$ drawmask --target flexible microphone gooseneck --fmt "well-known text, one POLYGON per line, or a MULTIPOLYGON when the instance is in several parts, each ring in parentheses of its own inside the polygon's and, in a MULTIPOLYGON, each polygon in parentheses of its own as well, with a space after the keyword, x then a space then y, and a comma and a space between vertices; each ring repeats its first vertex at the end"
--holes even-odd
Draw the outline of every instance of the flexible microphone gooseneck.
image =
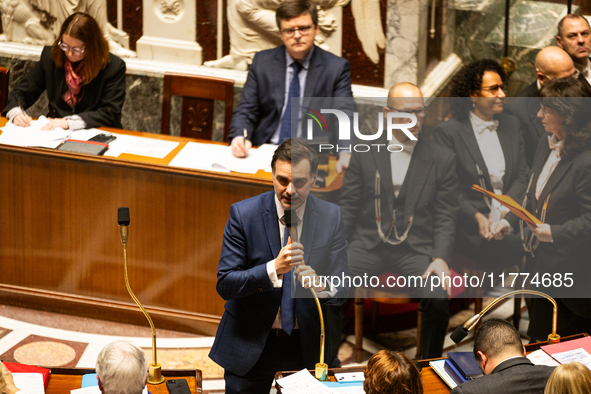
MULTIPOLYGON (((321 326, 320 345, 320 353, 319 362, 315 366, 315 377, 321 381, 329 380, 328 373, 328 365, 324 362, 325 342, 325 326, 320 302, 314 288, 309 288, 315 300, 317 307, 321 326)), ((298 218, 294 209, 286 209, 284 212, 284 218, 285 222, 284 225, 288 228, 290 236, 292 242, 299 242, 297 230, 298 222, 298 218)))
POLYGON ((530 290, 517 290, 499 297, 494 300, 478 314, 475 315, 469 319, 463 324, 457 327, 449 337, 456 343, 458 343, 466 337, 471 329, 474 328, 482 316, 496 304, 502 300, 513 295, 520 294, 531 294, 540 296, 546 298, 553 304, 553 310, 552 333, 548 335, 548 343, 551 344, 560 342, 560 337, 557 333, 557 303, 553 298, 546 294, 538 291, 530 290))
POLYGON ((161 365, 157 362, 156 339, 156 334, 155 327, 148 313, 134 294, 130 286, 128 276, 127 253, 127 243, 129 234, 128 227, 130 223, 130 219, 129 208, 125 207, 120 207, 118 210, 118 223, 120 227, 120 236, 123 247, 124 261, 124 269, 125 283, 128 291, 131 297, 139 307, 149 322, 152 332, 152 345, 153 361, 149 366, 149 371, 147 383, 152 384, 159 384, 163 383, 165 379, 162 375, 161 370, 161 365))

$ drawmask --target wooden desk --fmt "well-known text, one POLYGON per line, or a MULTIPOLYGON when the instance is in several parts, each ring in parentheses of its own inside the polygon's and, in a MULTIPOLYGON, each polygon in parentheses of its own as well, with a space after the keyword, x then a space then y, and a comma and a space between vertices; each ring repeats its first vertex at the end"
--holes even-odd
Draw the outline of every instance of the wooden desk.
MULTIPOLYGON (((128 248, 129 276, 132 289, 149 311, 159 328, 170 328, 213 335, 223 312, 223 301, 216 291, 217 267, 221 248, 223 229, 228 218, 230 204, 272 190, 272 175, 261 171, 254 175, 211 172, 169 167, 170 161, 191 139, 111 129, 106 129, 113 132, 179 142, 179 146, 162 160, 125 154, 117 158, 90 156, 51 150, 0 145, 0 259, 3 267, 0 288, 0 303, 17 305, 104 319, 141 324, 146 324, 145 319, 128 295, 124 282, 122 249, 117 221, 117 207, 129 206, 131 219, 128 248)), ((339 185, 338 178, 330 187, 314 193, 332 193, 339 185)))
MULTIPOLYGON (((423 385, 424 393, 435 394, 448 394, 451 390, 437 374, 433 370, 429 365, 429 362, 438 359, 418 360, 422 367, 421 374, 423 385)), ((360 367, 351 367, 330 369, 328 374, 332 381, 336 381, 334 374, 339 373, 362 372, 365 366, 360 367)), ((525 345, 525 349, 528 354, 547 344, 547 342, 540 342, 536 343, 525 345)), ((588 333, 584 333, 565 337, 560 340, 563 342, 588 336, 588 333)), ((287 376, 298 371, 280 371, 275 374, 275 379, 287 376)), ((278 394, 281 394, 281 387, 276 384, 278 394)), ((313 374, 315 371, 309 371, 313 374)))
MULTIPOLYGON (((94 369, 79 369, 57 368, 52 368, 48 385, 45 394, 70 394, 70 390, 81 388, 82 379, 82 375, 96 373, 94 369)), ((163 370, 163 374, 166 380, 179 379, 183 378, 187 380, 192 394, 200 394, 202 391, 202 370, 163 370)), ((158 385, 148 385, 149 392, 153 394, 168 394, 166 382, 158 385)))

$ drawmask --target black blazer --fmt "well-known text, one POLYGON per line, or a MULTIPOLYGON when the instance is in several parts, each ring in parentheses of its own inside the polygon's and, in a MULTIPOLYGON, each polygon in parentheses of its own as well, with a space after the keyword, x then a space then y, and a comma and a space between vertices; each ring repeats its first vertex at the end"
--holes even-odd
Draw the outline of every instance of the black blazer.
POLYGON ((502 362, 489 374, 464 383, 453 389, 450 394, 543 394, 545 389, 546 384, 555 367, 540 365, 534 365, 530 360, 525 357, 517 357, 502 362))
POLYGON ((536 153, 533 168, 533 178, 528 197, 527 209, 539 218, 546 198, 550 195, 546 212, 545 223, 550 223, 553 242, 540 242, 532 263, 528 262, 530 271, 553 274, 559 272, 565 273, 572 272, 574 277, 575 286, 569 289, 562 287, 559 295, 564 295, 568 289, 568 296, 585 297, 589 296, 586 289, 591 279, 588 266, 591 252, 591 150, 580 152, 571 159, 561 159, 543 189, 539 199, 535 199, 535 188, 541 171, 550 153, 550 149, 547 140, 541 140, 536 153))
MULTIPOLYGON (((469 119, 461 122, 454 118, 437 126, 434 132, 434 138, 440 144, 451 149, 457 156, 457 171, 459 182, 459 192, 460 212, 458 220, 458 237, 479 247, 482 240, 479 234, 478 225, 474 218, 475 214, 479 211, 487 217, 490 211, 481 193, 471 189, 473 184, 479 185, 479 176, 476 167, 477 163, 483 173, 486 189, 491 191, 493 190, 490 177, 469 119)), ((496 116, 499 121, 497 133, 504 156, 506 169, 503 179, 503 188, 502 193, 508 195, 518 202, 522 201, 526 188, 528 169, 525 159, 523 140, 518 119, 511 115, 501 114, 496 116)), ((516 231, 518 223, 517 217, 506 217, 516 231)))
POLYGON ((505 108, 506 113, 516 116, 519 120, 523 136, 527 165, 531 167, 533 163, 534 156, 540 139, 548 134, 545 130, 541 121, 542 120, 536 116, 540 109, 540 103, 537 97, 538 91, 537 82, 535 82, 526 88, 515 97, 509 100, 505 108))
POLYGON ((86 123, 86 128, 94 128, 104 126, 109 127, 122 128, 120 117, 125 97, 125 79, 126 65, 124 61, 110 53, 110 60, 106 67, 89 83, 81 87, 80 100, 74 109, 62 99, 68 88, 65 78, 65 68, 57 68, 51 56, 51 47, 45 46, 42 51, 40 60, 31 70, 18 86, 10 92, 7 105, 2 113, 4 117, 9 110, 20 105, 25 109, 34 104, 43 92, 47 91, 49 102, 49 108, 48 117, 59 118, 75 114, 80 116, 86 123))
MULTIPOLYGON (((406 241, 415 252, 430 256, 442 258, 449 263, 452 253, 458 208, 457 191, 458 182, 455 168, 456 162, 455 155, 447 149, 439 146, 432 141, 420 137, 415 147, 407 175, 409 182, 404 213, 405 226, 414 210, 414 220, 406 241)), ((391 171, 390 152, 383 148, 378 153, 375 149, 370 152, 353 152, 350 165, 345 174, 339 200, 344 220, 347 239, 360 238, 368 250, 383 242, 377 232, 374 190, 376 170, 379 170, 381 181, 381 208, 382 230, 386 235, 391 227, 394 194, 391 171)), ((386 144, 385 135, 378 143, 386 144)))
MULTIPOLYGON (((232 116, 229 139, 230 141, 235 137, 243 135, 243 128, 247 129, 248 137, 255 146, 268 142, 278 127, 284 103, 285 89, 286 55, 285 45, 257 53, 249 70, 247 80, 244 86, 239 103, 232 116)), ((350 67, 348 61, 318 47, 314 47, 309 66, 304 93, 304 97, 352 97, 350 67)), ((330 108, 323 100, 323 108, 330 108)), ((312 108, 317 108, 314 104, 310 104, 312 108)), ((353 112, 354 107, 348 109, 353 112)))

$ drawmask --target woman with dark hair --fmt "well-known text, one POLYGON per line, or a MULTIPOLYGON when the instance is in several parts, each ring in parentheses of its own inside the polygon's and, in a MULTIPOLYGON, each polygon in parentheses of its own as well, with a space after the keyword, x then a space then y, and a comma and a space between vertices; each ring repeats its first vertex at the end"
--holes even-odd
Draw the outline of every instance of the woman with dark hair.
POLYGON ((120 58, 109 53, 109 47, 96 21, 85 13, 74 13, 67 18, 61 27, 59 35, 51 47, 44 47, 39 61, 17 87, 10 92, 7 105, 2 113, 18 126, 29 126, 31 119, 23 110, 34 104, 43 92, 47 91, 49 102, 48 116, 51 121, 42 129, 49 130, 59 127, 72 130, 104 126, 121 128, 120 116, 125 96, 125 77, 126 65, 120 58))
POLYGON ((423 394, 423 387, 420 372, 413 362, 404 354, 385 350, 381 350, 375 354, 369 359, 365 373, 364 388, 365 393, 370 394, 423 394))
POLYGON ((518 219, 512 216, 510 224, 504 217, 508 211, 497 202, 472 189, 472 185, 476 184, 494 193, 508 195, 517 200, 521 199, 525 191, 528 168, 526 163, 522 136, 518 118, 502 113, 505 102, 505 76, 502 66, 493 60, 485 59, 476 61, 464 66, 452 80, 450 96, 453 118, 437 126, 433 135, 437 142, 453 150, 457 156, 457 170, 459 182, 459 192, 460 212, 457 224, 455 251, 475 261, 479 267, 471 267, 487 271, 519 264, 523 253, 519 235, 508 234, 511 230, 517 230, 518 219))
MULTIPOLYGON (((589 266, 591 251, 591 102, 583 83, 573 78, 555 79, 544 85, 540 92, 541 108, 538 114, 546 131, 552 134, 548 139, 541 139, 537 148, 525 197, 524 207, 543 222, 536 227, 530 226, 531 236, 526 228, 522 230, 525 248, 528 253, 527 267, 532 289, 544 291, 555 297, 558 304, 558 334, 562 336, 591 331, 591 308, 588 289, 591 278, 589 266), (544 278, 552 278, 550 287, 544 278)), ((544 299, 532 298, 528 304, 530 319, 528 334, 533 341, 546 340, 551 328, 553 308, 551 303, 544 299)))

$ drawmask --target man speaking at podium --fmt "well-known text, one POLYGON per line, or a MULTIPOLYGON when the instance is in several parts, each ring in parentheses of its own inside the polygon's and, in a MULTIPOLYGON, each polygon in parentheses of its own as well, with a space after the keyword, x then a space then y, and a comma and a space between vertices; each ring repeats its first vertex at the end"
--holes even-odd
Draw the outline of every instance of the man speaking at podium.
MULTIPOLYGON (((287 139, 274 152, 272 166, 274 190, 232 205, 225 230, 218 270, 217 292, 226 300, 225 309, 209 357, 225 369, 226 393, 261 393, 270 391, 275 372, 285 370, 313 369, 319 361, 320 343, 320 323, 317 307, 307 288, 312 283, 323 305, 341 305, 348 293, 346 288, 319 283, 321 277, 348 275, 345 232, 340 207, 308 195, 316 180, 318 161, 315 151, 302 140, 287 139), (286 209, 293 209, 298 218, 297 233, 301 243, 292 242, 282 219, 286 209), (292 285, 297 291, 298 297, 292 297, 292 285)), ((330 355, 330 344, 326 343, 326 360, 330 362, 335 355, 330 355)))

